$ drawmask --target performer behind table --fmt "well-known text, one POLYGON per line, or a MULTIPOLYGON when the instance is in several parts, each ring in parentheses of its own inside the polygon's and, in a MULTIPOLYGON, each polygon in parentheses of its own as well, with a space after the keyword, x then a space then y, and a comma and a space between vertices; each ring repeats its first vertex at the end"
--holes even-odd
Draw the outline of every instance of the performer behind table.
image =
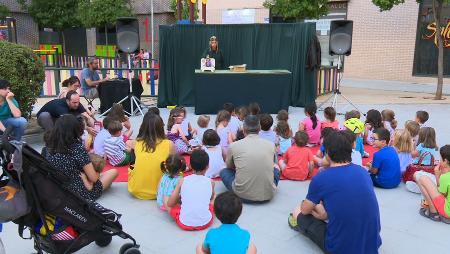
POLYGON ((219 69, 219 70, 223 68, 223 58, 222 51, 219 50, 217 37, 216 36, 212 36, 209 41, 209 46, 205 51, 203 55, 203 58, 214 58, 215 60, 215 69, 219 69))

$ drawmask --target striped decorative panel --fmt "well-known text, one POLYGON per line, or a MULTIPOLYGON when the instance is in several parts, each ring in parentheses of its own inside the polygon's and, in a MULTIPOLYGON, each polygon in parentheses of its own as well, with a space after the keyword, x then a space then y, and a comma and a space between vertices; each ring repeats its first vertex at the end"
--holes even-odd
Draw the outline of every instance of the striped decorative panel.
POLYGON ((317 73, 316 95, 318 96, 326 94, 331 92, 337 87, 338 77, 338 73, 337 68, 333 67, 321 67, 321 68, 317 73))

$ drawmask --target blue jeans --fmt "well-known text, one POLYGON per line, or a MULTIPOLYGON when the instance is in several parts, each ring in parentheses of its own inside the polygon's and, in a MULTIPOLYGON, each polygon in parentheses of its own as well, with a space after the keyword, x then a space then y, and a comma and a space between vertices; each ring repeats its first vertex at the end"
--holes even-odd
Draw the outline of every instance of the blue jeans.
POLYGON ((22 117, 16 118, 15 118, 12 117, 7 119, 1 120, 2 124, 7 128, 11 126, 12 126, 13 130, 13 134, 14 139, 20 141, 24 133, 27 123, 26 119, 22 117))
MULTIPOLYGON (((223 183, 228 190, 233 192, 233 190, 232 186, 235 179, 236 170, 232 169, 226 168, 220 172, 220 176, 222 180, 223 183)), ((274 168, 274 183, 277 187, 280 179, 280 171, 276 168, 274 168)), ((241 198, 244 203, 263 203, 268 201, 254 201, 248 200, 241 198)))
POLYGON ((399 183, 395 184, 397 183, 387 184, 389 185, 380 182, 377 176, 377 175, 370 174, 370 176, 372 180, 374 186, 379 188, 388 189, 392 189, 398 187, 399 183))

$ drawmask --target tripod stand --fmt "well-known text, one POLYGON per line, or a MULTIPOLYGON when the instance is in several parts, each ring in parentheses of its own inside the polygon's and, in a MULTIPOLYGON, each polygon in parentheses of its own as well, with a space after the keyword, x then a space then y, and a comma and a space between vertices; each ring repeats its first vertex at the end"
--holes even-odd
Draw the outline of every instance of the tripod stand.
MULTIPOLYGON (((127 96, 126 96, 120 100, 117 104, 121 104, 123 102, 127 100, 130 100, 130 104, 131 108, 130 107, 130 112, 124 111, 131 116, 136 116, 137 114, 137 110, 142 115, 144 115, 142 109, 143 107, 147 107, 135 96, 133 94, 132 77, 133 71, 131 67, 131 56, 132 55, 128 54, 128 63, 129 79, 130 91, 127 96), (135 105, 136 109, 133 109, 135 105)), ((113 107, 111 107, 100 115, 102 117, 108 113, 112 108, 113 107)))
POLYGON ((331 101, 331 107, 333 107, 339 115, 343 115, 345 113, 339 112, 338 111, 338 101, 339 97, 341 97, 349 104, 358 111, 361 112, 358 107, 353 104, 346 96, 342 94, 340 90, 340 86, 343 75, 342 67, 341 62, 343 55, 339 55, 338 58, 338 67, 337 71, 338 79, 336 87, 333 91, 333 94, 318 106, 318 110, 324 110, 324 105, 325 105, 331 101))

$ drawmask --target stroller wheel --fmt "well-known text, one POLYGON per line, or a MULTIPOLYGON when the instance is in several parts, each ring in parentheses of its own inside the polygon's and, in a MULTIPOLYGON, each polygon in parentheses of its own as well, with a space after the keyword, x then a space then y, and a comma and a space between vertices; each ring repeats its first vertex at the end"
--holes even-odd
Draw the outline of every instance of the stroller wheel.
POLYGON ((111 242, 112 240, 112 236, 108 235, 105 235, 105 236, 96 240, 95 243, 100 247, 104 247, 108 246, 111 242))
POLYGON ((122 246, 119 251, 119 254, 125 254, 125 253, 127 250, 132 248, 136 246, 132 243, 126 243, 123 245, 122 246))
POLYGON ((128 248, 130 249, 126 250, 124 254, 141 254, 140 250, 138 248, 132 247, 133 248, 128 248))

